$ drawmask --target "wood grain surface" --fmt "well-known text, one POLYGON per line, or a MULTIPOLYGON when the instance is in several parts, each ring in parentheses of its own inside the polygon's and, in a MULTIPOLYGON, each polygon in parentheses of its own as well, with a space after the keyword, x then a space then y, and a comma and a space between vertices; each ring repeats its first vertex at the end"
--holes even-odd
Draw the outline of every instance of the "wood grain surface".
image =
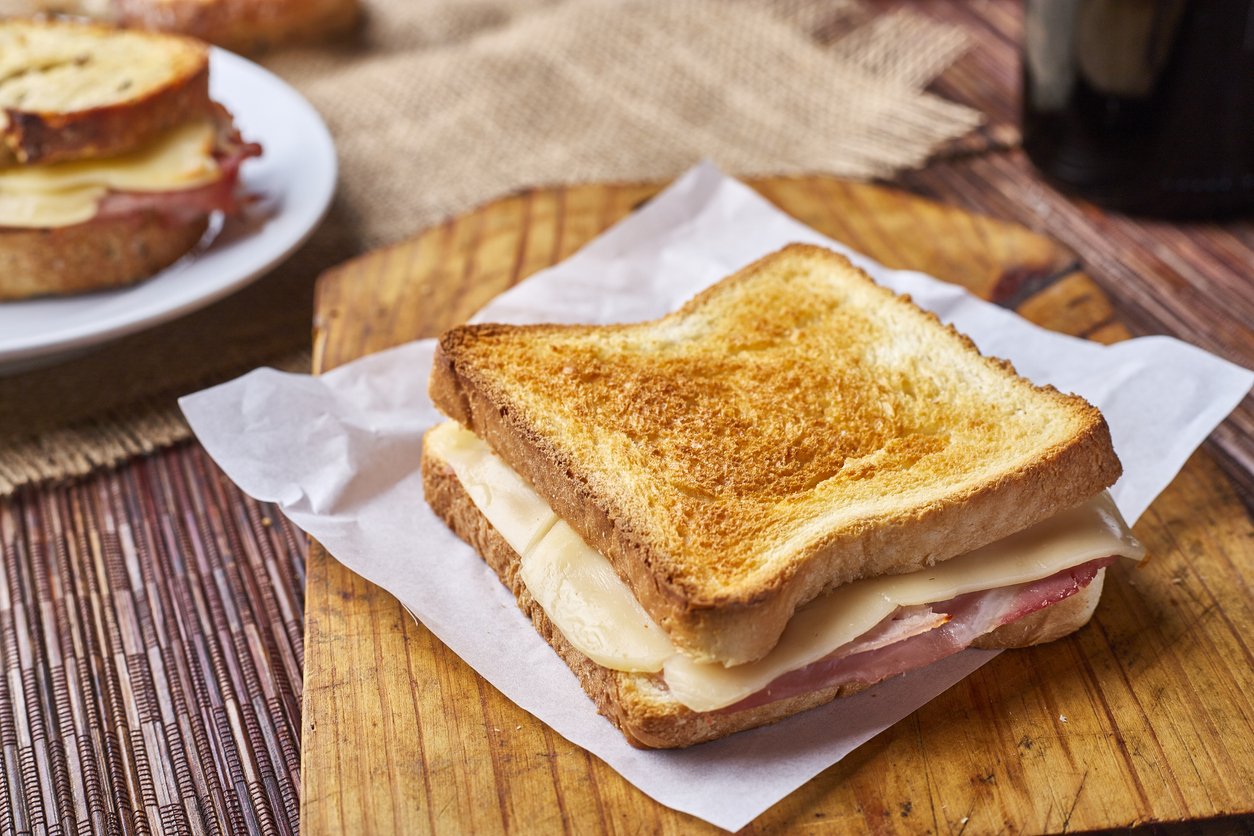
MULTIPOLYGON (((1135 528, 1154 556, 1142 570, 1118 563, 1108 574, 1107 591, 1092 622, 1073 636, 1046 646, 1007 653, 800 788, 748 826, 744 832, 928 834, 1058 833, 1254 812, 1254 605, 1253 526, 1210 456, 1199 452, 1135 528)), ((302 753, 302 832, 307 833, 704 833, 716 828, 652 802, 606 766, 509 702, 410 617, 391 595, 350 573, 315 543, 308 560, 302 753)), ((522 193, 330 271, 317 285, 314 368, 320 372, 404 341, 436 335, 531 273, 560 260, 655 193, 657 186, 591 186, 522 193)), ((1108 343, 1128 336, 1103 295, 1063 247, 1025 229, 889 189, 822 178, 768 179, 751 185, 796 218, 892 267, 917 268, 1017 310, 1042 326, 1108 343)))

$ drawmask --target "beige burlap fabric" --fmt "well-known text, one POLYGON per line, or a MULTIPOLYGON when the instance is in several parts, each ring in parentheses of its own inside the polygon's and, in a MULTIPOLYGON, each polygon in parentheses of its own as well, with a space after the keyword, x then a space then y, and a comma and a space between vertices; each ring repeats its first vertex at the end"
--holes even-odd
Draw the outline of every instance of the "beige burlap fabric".
POLYGON ((431 224, 523 187, 581 182, 665 180, 706 157, 737 175, 820 172, 856 178, 884 177, 924 162, 933 150, 977 124, 978 114, 920 91, 964 49, 963 33, 906 11, 877 17, 855 0, 619 0, 367 0, 364 27, 348 43, 271 54, 261 61, 300 90, 322 112, 338 145, 341 167, 340 191, 326 225, 291 261, 244 292, 191 316, 59 366, 0 380, 0 494, 34 481, 83 473, 188 437, 173 398, 265 362, 306 368, 313 281, 322 270, 350 256, 403 239, 431 224))

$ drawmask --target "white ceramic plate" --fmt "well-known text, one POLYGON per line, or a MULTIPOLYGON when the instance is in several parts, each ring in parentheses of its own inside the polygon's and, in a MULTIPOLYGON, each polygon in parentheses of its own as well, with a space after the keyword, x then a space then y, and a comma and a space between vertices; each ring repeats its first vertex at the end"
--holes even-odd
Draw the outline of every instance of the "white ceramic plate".
POLYGON ((264 156, 245 161, 240 172, 243 189, 261 199, 249 210, 250 222, 226 221, 212 240, 156 276, 133 287, 69 297, 0 303, 0 376, 57 362, 97 345, 184 315, 242 288, 277 264, 305 241, 324 216, 333 194, 337 175, 336 153, 330 134, 318 113, 290 86, 266 70, 231 53, 216 48, 211 52, 210 95, 231 111, 244 139, 261 143, 264 156))

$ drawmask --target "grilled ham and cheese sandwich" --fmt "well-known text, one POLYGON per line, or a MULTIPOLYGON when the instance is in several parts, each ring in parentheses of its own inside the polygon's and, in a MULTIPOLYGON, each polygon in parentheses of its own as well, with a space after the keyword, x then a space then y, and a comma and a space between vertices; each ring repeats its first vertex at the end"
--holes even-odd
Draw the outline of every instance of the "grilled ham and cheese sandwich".
POLYGON ((493 566, 540 631, 571 666, 598 707, 636 746, 681 747, 775 721, 970 646, 1017 647, 1052 640, 1083 626, 1096 606, 1106 566, 1119 556, 1144 556, 1105 492, 1121 472, 1102 415, 1081 399, 1023 381, 1007 363, 983 357, 968 339, 870 280, 840 255, 795 244, 727 278, 662 320, 623 327, 465 325, 440 338, 429 389, 436 406, 453 420, 427 433, 423 456, 424 489, 432 509, 493 566))
POLYGON ((235 212, 238 171, 243 159, 260 154, 260 146, 243 142, 226 111, 210 100, 208 47, 189 38, 126 31, 65 21, 0 20, 0 300, 122 286, 151 276, 187 253, 203 236, 213 211, 235 212))

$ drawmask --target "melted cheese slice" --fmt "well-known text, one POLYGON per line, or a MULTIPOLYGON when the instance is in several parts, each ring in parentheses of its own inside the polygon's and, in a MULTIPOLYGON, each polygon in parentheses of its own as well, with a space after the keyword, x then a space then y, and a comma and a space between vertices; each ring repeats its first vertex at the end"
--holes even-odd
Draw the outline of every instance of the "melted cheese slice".
POLYGON ((819 660, 866 632, 900 607, 944 601, 961 594, 1035 581, 1094 559, 1117 555, 1139 560, 1145 556, 1107 492, 1004 539, 919 572, 868 579, 845 584, 797 610, 773 651, 760 660, 732 667, 695 661, 676 651, 602 555, 584 543, 511 468, 491 452, 487 444, 451 420, 433 429, 425 438, 432 452, 449 464, 481 512, 522 558, 521 576, 526 587, 571 644, 602 666, 625 671, 662 671, 675 699, 695 711, 712 711, 732 704, 762 689, 779 676, 819 660))
POLYGON ((574 647, 600 665, 617 670, 646 672, 659 671, 674 651, 669 638, 648 615, 602 555, 590 547, 564 522, 547 505, 514 470, 493 453, 486 443, 451 420, 431 430, 424 440, 434 453, 450 465, 478 509, 521 557, 520 572, 523 584, 574 647))
POLYGON ((216 134, 214 125, 207 121, 186 124, 174 129, 145 147, 130 153, 109 158, 76 160, 48 164, 0 168, 0 227, 45 228, 67 226, 87 221, 95 216, 99 202, 108 191, 157 192, 184 190, 213 183, 222 175, 213 154, 216 134))

